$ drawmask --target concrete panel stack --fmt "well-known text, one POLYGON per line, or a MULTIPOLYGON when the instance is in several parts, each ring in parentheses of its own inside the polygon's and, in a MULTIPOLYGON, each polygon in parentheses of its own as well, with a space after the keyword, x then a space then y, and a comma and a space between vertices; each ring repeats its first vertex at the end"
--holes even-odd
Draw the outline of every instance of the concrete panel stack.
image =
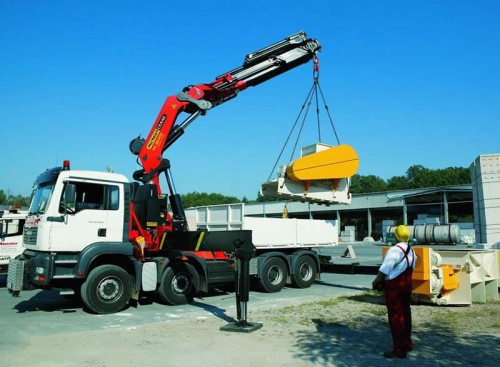
POLYGON ((341 235, 340 238, 341 242, 347 242, 347 243, 351 242, 355 242, 356 238, 356 227, 354 226, 345 226, 344 229, 344 231, 341 231, 341 235))
POLYGON ((441 223, 440 222, 439 218, 435 217, 432 217, 426 214, 418 214, 417 219, 414 220, 413 224, 416 225, 433 224, 438 225, 441 223))
POLYGON ((476 242, 482 244, 486 244, 491 245, 500 242, 500 154, 487 154, 485 155, 480 155, 472 164, 470 168, 472 182, 474 209, 474 219, 476 242))

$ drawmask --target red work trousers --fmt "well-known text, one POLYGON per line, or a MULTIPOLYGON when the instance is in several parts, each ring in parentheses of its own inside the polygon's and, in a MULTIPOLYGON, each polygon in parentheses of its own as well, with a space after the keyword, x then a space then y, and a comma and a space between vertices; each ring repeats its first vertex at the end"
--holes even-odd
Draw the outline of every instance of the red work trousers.
POLYGON ((407 351, 413 349, 412 338, 411 340, 412 325, 411 310, 410 306, 411 302, 412 284, 412 268, 408 267, 403 273, 396 278, 385 282, 385 298, 388 314, 388 319, 391 331, 393 343, 393 352, 398 355, 405 355, 407 351))

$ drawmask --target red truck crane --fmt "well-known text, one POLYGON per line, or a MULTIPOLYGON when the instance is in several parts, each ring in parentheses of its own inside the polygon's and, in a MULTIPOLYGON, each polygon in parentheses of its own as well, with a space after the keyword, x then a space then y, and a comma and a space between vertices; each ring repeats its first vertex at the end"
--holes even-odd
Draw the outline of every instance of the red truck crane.
POLYGON ((159 113, 147 138, 143 139, 139 137, 130 142, 130 151, 137 156, 142 169, 134 172, 134 179, 145 184, 154 184, 158 195, 162 195, 159 179, 160 175, 164 172, 167 180, 172 216, 168 221, 170 225, 160 228, 156 227, 151 231, 143 230, 139 232, 145 235, 147 249, 158 250, 163 232, 171 230, 186 230, 186 221, 179 195, 174 192, 169 173, 170 165, 169 160, 163 157, 164 151, 176 141, 184 132, 187 127, 198 117, 205 114, 207 110, 222 104, 236 97, 239 92, 249 87, 257 85, 311 60, 321 48, 319 42, 308 38, 304 32, 299 32, 279 42, 247 55, 242 66, 223 74, 219 76, 211 83, 185 87, 178 95, 168 97, 159 113), (182 123, 176 125, 176 120, 183 111, 189 115, 182 123))
MULTIPOLYGON (((67 160, 63 166, 50 169, 39 175, 34 184, 34 193, 24 231, 24 254, 10 262, 7 286, 14 296, 27 289, 56 289, 62 294, 79 294, 88 310, 97 313, 116 313, 126 306, 131 298, 138 299, 139 293, 156 291, 164 302, 171 304, 182 304, 190 301, 198 291, 206 291, 209 285, 235 279, 235 264, 237 269, 237 301, 239 325, 246 325, 246 306, 248 299, 248 273, 249 261, 255 254, 251 230, 213 232, 189 230, 179 194, 175 192, 170 173, 170 161, 162 155, 183 133, 194 120, 209 110, 230 100, 249 87, 257 85, 313 59, 321 47, 319 41, 308 38, 304 32, 300 32, 246 56, 243 65, 219 76, 211 83, 188 86, 176 95, 167 98, 146 139, 139 137, 132 140, 129 146, 142 168, 133 173, 134 182, 130 183, 126 177, 115 173, 71 170, 67 160), (159 181, 164 174, 168 191, 163 191, 159 181), (181 123, 176 122, 182 113, 188 115, 181 123)), ((319 265, 307 261, 307 265, 319 269, 319 265)))

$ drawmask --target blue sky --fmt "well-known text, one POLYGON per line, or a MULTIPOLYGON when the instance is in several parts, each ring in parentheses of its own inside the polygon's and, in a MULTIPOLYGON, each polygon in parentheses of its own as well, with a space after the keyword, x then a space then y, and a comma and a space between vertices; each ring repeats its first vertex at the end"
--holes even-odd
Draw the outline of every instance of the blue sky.
MULTIPOLYGON (((375 175, 385 179, 403 174, 415 163, 428 168, 468 167, 479 154, 500 153, 500 1, 350 1, 318 0, 307 3, 303 1, 158 1, 70 0, 34 1, 0 0, 0 123, 3 160, 0 188, 13 194, 29 195, 35 176, 69 158, 73 169, 106 170, 107 166, 130 178, 137 165, 128 148, 130 140, 140 134, 147 135, 166 97, 177 94, 184 86, 212 82, 217 76, 241 65, 245 55, 302 30, 322 43, 319 80, 341 142, 353 146, 360 156, 360 175, 375 175)), ((172 162, 172 172, 178 192, 215 192, 238 197, 255 198, 262 182, 266 180, 312 84, 312 62, 241 93, 236 99, 215 108, 196 120, 181 138, 164 154, 172 162)), ((317 141, 316 117, 312 113, 298 146, 308 145, 317 141)), ((323 143, 337 144, 323 109, 320 116, 323 143)))

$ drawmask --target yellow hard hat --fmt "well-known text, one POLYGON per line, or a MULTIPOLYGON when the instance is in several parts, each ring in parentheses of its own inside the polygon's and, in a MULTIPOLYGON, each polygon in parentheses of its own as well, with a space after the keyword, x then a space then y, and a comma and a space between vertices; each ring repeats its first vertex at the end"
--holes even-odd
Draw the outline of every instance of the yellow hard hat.
POLYGON ((398 225, 395 230, 395 236, 398 241, 402 242, 406 242, 409 240, 410 236, 410 232, 407 226, 403 225, 398 225))

